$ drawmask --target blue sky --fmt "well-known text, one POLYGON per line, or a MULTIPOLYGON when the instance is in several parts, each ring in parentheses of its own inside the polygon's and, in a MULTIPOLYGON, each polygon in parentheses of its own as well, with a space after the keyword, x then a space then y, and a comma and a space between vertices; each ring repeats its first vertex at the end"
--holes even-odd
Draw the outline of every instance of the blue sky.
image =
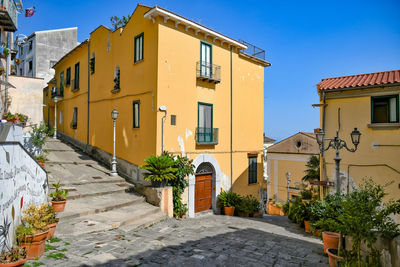
MULTIPOLYGON (((266 59, 272 63, 271 67, 265 69, 264 129, 267 135, 278 140, 285 138, 299 131, 312 131, 319 126, 319 110, 310 106, 319 101, 315 86, 322 78, 398 69, 400 69, 400 1, 396 0, 356 1, 278 1, 239 1, 235 0, 225 1, 174 1, 170 0, 150 1, 145 0, 140 3, 152 6, 156 4, 203 24, 233 38, 245 40, 266 50, 266 59)), ((78 26, 78 40, 82 41, 100 24, 110 26, 109 19, 112 15, 122 16, 133 12, 137 2, 129 0, 102 1, 102 0, 80 1, 23 0, 25 8, 35 6, 38 12, 31 18, 19 17, 19 32, 28 35, 35 31, 78 26)))

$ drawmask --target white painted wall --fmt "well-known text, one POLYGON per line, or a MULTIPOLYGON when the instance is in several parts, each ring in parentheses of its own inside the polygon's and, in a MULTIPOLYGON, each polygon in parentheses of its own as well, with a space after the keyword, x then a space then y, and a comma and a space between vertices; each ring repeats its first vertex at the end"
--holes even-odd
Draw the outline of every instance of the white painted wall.
POLYGON ((5 234, 0 236, 0 252, 7 247, 10 248, 15 242, 15 231, 20 222, 23 215, 22 211, 32 204, 39 205, 47 201, 48 188, 46 172, 37 163, 20 145, 7 143, 7 141, 19 141, 22 137, 22 126, 12 126, 6 142, 0 143, 0 228, 2 228, 5 234))

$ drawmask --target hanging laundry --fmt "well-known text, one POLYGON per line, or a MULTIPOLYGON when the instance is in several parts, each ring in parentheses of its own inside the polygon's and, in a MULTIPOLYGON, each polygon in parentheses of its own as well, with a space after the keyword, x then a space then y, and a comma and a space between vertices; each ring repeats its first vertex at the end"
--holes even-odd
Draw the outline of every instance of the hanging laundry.
POLYGON ((26 9, 25 12, 25 17, 32 17, 34 15, 35 11, 34 9, 26 9))

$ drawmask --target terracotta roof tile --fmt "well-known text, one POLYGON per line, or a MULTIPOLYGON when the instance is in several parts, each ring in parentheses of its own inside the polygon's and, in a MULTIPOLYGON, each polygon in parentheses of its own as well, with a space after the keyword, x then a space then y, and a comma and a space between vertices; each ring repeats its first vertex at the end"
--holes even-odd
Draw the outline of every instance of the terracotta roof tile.
POLYGON ((327 90, 349 88, 353 88, 369 86, 375 86, 390 84, 400 83, 400 70, 393 70, 391 71, 386 71, 382 72, 370 73, 356 75, 337 77, 323 79, 317 85, 318 90, 327 90))

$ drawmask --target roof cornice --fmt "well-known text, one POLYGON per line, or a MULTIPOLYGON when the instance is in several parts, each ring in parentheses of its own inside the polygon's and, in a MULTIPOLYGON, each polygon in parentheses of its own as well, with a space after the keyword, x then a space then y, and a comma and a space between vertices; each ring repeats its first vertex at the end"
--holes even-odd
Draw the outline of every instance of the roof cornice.
POLYGON ((159 7, 156 6, 144 14, 144 17, 152 20, 154 24, 156 16, 160 16, 164 18, 164 22, 171 20, 175 21, 176 23, 185 25, 188 30, 190 28, 195 30, 195 32, 202 32, 206 35, 211 37, 216 38, 225 42, 240 49, 247 49, 247 46, 235 40, 217 32, 206 27, 181 16, 159 7))

